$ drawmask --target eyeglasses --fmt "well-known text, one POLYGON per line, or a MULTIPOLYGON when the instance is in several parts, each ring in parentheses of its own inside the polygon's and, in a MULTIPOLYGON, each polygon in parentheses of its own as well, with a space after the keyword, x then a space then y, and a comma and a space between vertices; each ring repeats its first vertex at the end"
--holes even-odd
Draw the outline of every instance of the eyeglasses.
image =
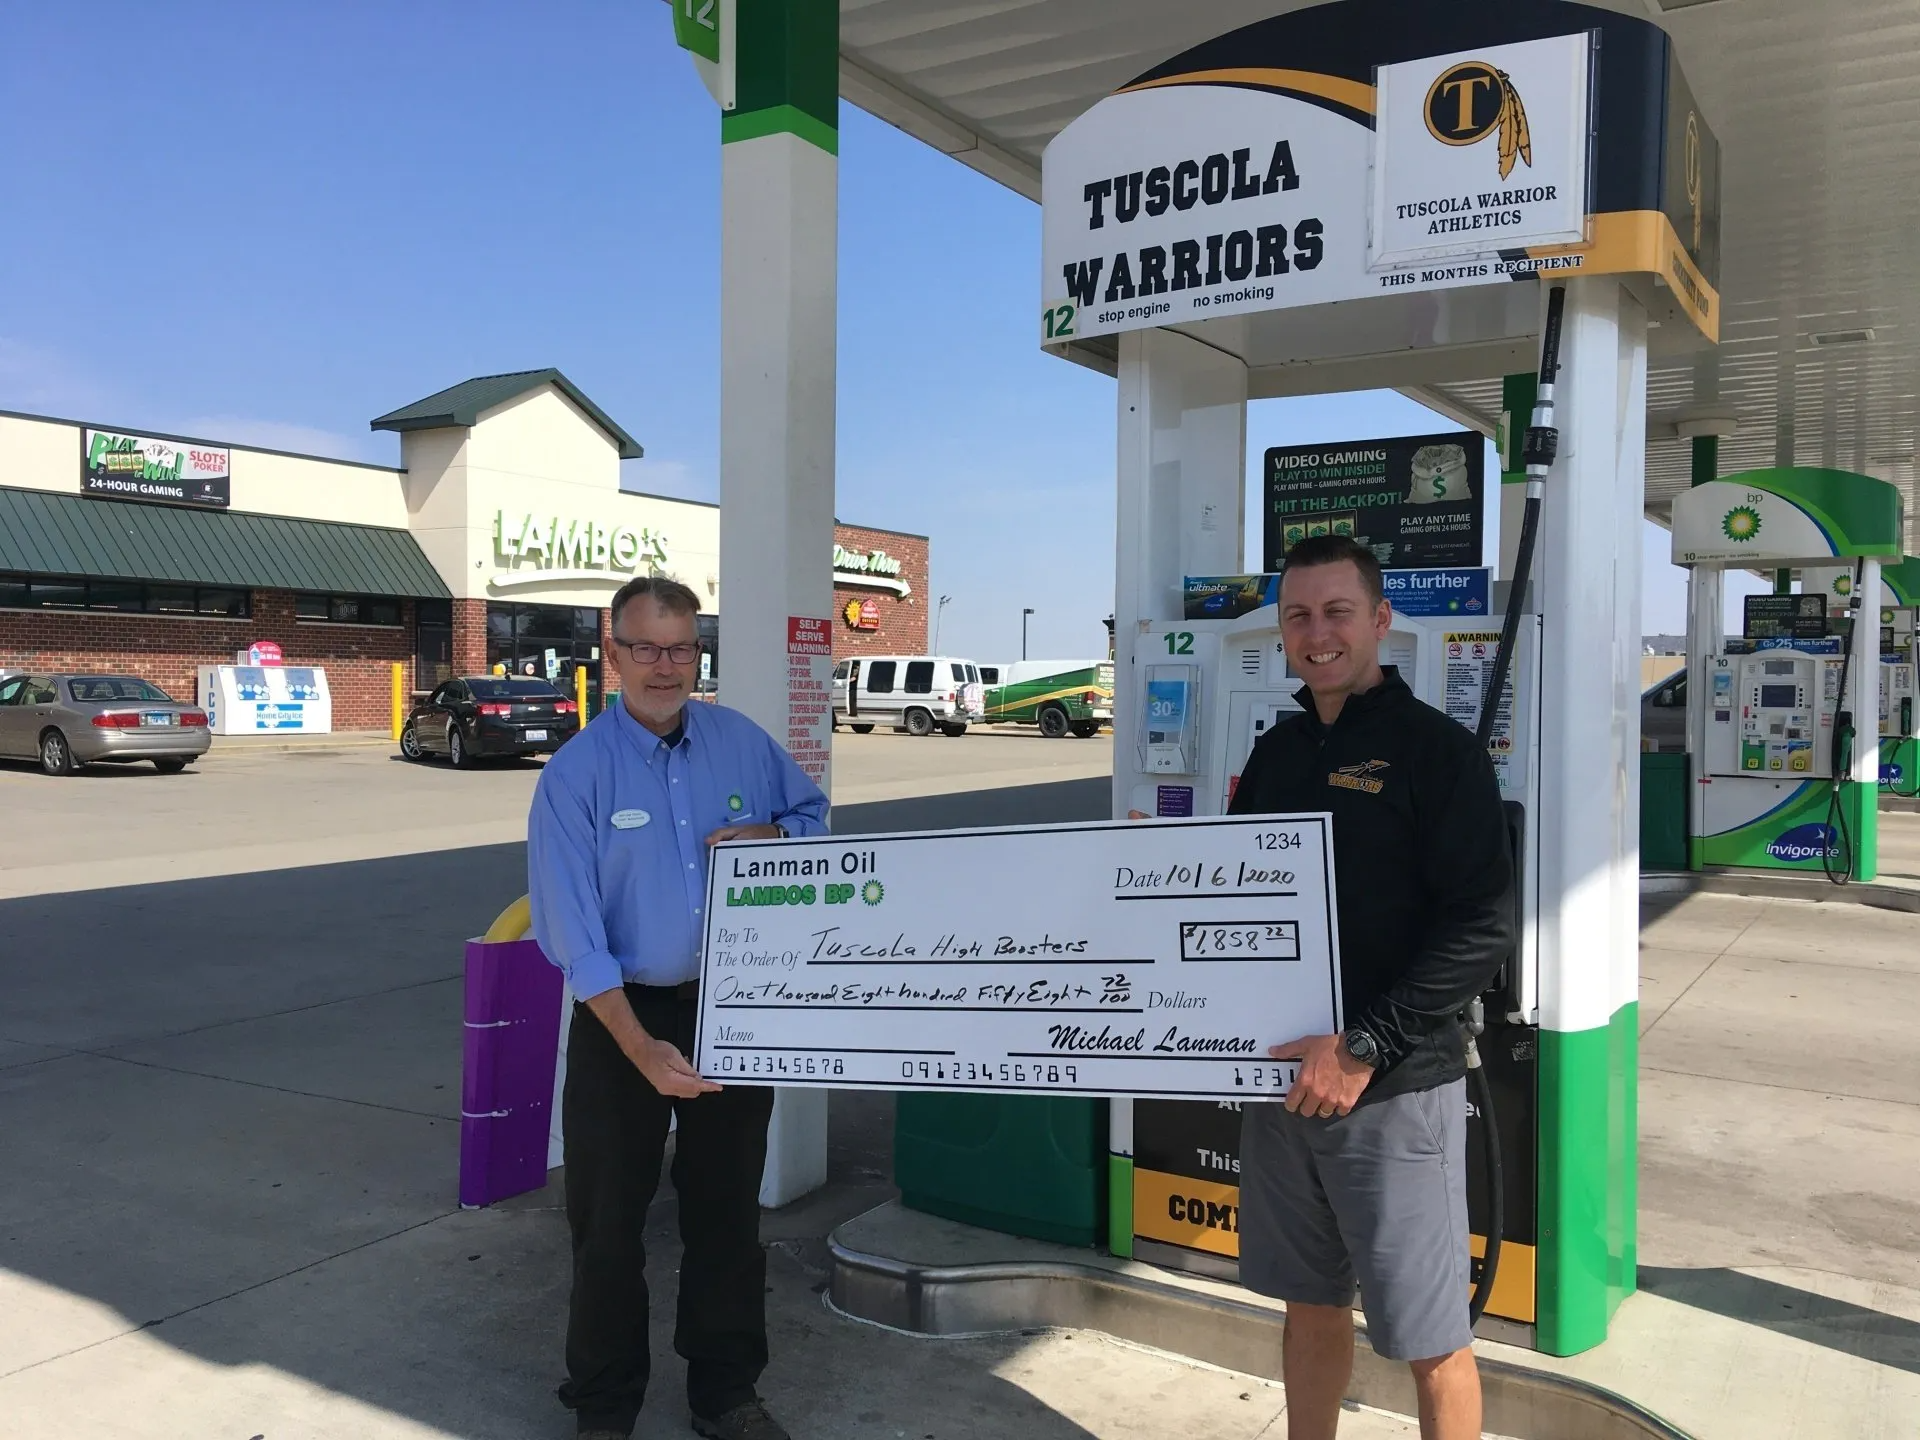
POLYGON ((672 663, 683 665, 693 663, 700 653, 700 645, 696 642, 663 646, 649 642, 626 642, 614 637, 613 643, 628 651, 636 664, 647 665, 656 663, 665 655, 672 663))

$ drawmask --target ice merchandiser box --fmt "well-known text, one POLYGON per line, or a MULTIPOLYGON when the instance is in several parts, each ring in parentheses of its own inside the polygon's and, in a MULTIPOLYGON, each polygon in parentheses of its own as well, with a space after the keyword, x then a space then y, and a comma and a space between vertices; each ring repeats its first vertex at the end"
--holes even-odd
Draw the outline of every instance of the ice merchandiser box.
POLYGON ((198 671, 198 702, 208 713, 210 730, 217 735, 244 735, 270 733, 328 734, 332 729, 331 700, 325 670, 317 667, 255 665, 202 665, 198 671))

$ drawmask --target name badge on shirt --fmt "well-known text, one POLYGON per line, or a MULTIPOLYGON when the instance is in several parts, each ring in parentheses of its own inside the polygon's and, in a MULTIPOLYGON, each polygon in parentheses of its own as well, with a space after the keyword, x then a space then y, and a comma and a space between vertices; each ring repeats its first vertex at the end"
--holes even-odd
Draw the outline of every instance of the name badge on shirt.
POLYGON ((649 824, 651 817, 647 811, 639 809, 623 809, 612 814, 611 823, 614 828, 624 830, 639 828, 649 824))

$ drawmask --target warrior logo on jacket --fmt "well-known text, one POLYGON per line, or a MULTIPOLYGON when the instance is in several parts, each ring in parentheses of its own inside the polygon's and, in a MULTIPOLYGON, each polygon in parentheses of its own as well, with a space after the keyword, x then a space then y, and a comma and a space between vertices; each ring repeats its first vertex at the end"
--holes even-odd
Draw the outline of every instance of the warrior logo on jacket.
POLYGON ((1371 794, 1379 794, 1384 788, 1384 781, 1374 777, 1389 767, 1388 762, 1377 760, 1369 760, 1360 764, 1341 768, 1328 774, 1328 784, 1337 788, 1349 789, 1371 794))

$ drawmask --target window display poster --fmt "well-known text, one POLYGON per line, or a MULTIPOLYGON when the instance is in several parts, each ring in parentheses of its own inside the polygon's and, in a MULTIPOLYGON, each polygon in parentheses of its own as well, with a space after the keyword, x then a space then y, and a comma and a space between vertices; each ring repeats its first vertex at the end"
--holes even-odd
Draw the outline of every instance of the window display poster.
POLYGON ((1384 569, 1481 565, 1485 439, 1475 431, 1445 433, 1265 450, 1263 472, 1263 563, 1272 571, 1284 568, 1286 552, 1303 540, 1320 535, 1345 535, 1370 548, 1384 569))

